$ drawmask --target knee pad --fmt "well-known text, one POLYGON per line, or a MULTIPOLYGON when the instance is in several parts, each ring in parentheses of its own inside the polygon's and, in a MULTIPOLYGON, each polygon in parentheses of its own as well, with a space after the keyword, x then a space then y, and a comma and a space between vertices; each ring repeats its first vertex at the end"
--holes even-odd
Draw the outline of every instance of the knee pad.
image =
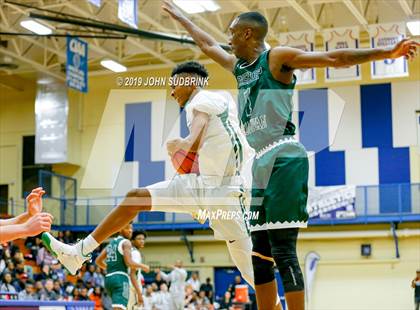
POLYGON ((283 230, 278 230, 275 232, 270 232, 270 239, 272 246, 272 253, 282 279, 285 292, 300 291, 304 290, 304 280, 297 256, 296 251, 296 243, 297 231, 294 231, 285 229, 283 230))
POLYGON ((268 260, 260 258, 260 257, 253 255, 252 257, 252 261, 254 273, 254 277, 255 285, 259 285, 271 282, 275 279, 274 270, 274 263, 268 260))
POLYGON ((304 291, 304 280, 301 269, 299 263, 297 259, 290 259, 286 260, 279 258, 275 258, 276 262, 279 261, 281 262, 277 266, 282 279, 284 290, 285 292, 300 291, 304 291))

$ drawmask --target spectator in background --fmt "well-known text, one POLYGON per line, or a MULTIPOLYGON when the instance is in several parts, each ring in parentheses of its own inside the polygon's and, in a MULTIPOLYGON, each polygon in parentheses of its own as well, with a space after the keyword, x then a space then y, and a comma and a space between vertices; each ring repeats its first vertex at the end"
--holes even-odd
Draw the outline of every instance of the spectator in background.
POLYGON ((87 270, 83 276, 83 281, 89 288, 99 286, 103 287, 104 281, 102 274, 97 272, 97 268, 94 264, 90 264, 89 266, 88 264, 87 270))
POLYGON ((51 279, 60 281, 60 283, 64 283, 66 276, 61 264, 58 260, 53 260, 55 261, 52 261, 51 269, 50 273, 51 279))
POLYGON ((197 298, 196 305, 201 306, 206 306, 210 305, 210 301, 206 296, 206 292, 204 291, 200 291, 197 298))
POLYGON ((54 292, 59 296, 64 297, 64 291, 59 280, 54 280, 53 285, 54 292))
POLYGON ((24 261, 24 257, 22 252, 21 252, 19 248, 17 251, 16 250, 13 256, 13 261, 15 264, 16 265, 24 261))
POLYGON ((42 241, 39 235, 35 237, 31 237, 26 240, 25 245, 30 251, 30 254, 28 258, 32 260, 36 261, 37 256, 40 249, 42 245, 42 241))
POLYGON ((156 291, 159 291, 162 284, 166 283, 162 278, 161 274, 160 273, 156 273, 155 279, 154 279, 153 283, 157 284, 156 285, 156 291))
POLYGON ((36 292, 34 287, 34 283, 32 280, 28 280, 25 285, 25 289, 21 291, 18 295, 18 299, 21 300, 27 300, 25 301, 32 300, 38 300, 39 298, 38 294, 36 292))
POLYGON ((12 279, 13 281, 12 274, 9 272, 4 272, 3 275, 3 281, 0 287, 0 290, 1 292, 16 293, 16 289, 15 288, 12 284, 12 279))
POLYGON ((143 296, 143 310, 152 310, 154 294, 153 289, 151 285, 147 285, 143 296))
POLYGON ((64 233, 63 231, 59 231, 57 235, 57 240, 58 240, 62 242, 64 242, 64 233))
POLYGON ((232 305, 232 297, 230 292, 228 291, 226 291, 223 298, 220 302, 220 310, 229 310, 232 305))
POLYGON ((44 281, 51 278, 51 275, 50 266, 46 264, 45 263, 42 267, 41 271, 40 273, 35 275, 35 281, 44 281))
POLYGON ((90 301, 91 301, 95 303, 95 310, 101 310, 103 309, 102 300, 102 296, 103 292, 101 287, 100 286, 96 286, 94 289, 94 290, 89 296, 90 301))
POLYGON ((25 289, 26 285, 26 284, 28 280, 29 279, 27 274, 26 273, 23 273, 19 274, 17 279, 15 279, 13 283, 15 288, 16 288, 17 292, 19 292, 25 289))
POLYGON ((75 287, 73 290, 72 295, 72 300, 76 301, 79 300, 80 300, 80 292, 79 288, 75 287))
POLYGON ((72 232, 67 230, 67 231, 64 232, 63 241, 63 242, 67 244, 71 244, 75 242, 75 240, 72 234, 72 232))
POLYGON ((234 282, 230 285, 228 290, 230 291, 232 298, 235 297, 235 289, 237 285, 241 285, 242 284, 242 280, 241 276, 237 275, 238 276, 235 276, 234 282))
POLYGON ((207 299, 208 297, 211 303, 213 300, 213 285, 211 284, 211 280, 210 278, 206 278, 206 283, 203 283, 200 287, 200 291, 205 291, 207 299))
POLYGON ((43 301, 53 301, 60 300, 61 298, 54 290, 54 285, 53 280, 49 279, 47 280, 46 280, 44 289, 41 291, 40 296, 40 300, 43 301))
POLYGON ((6 273, 10 273, 13 279, 15 276, 15 265, 12 260, 8 260, 6 263, 6 267, 7 266, 4 271, 3 274, 6 273))
POLYGON ((0 244, 0 274, 2 274, 2 273, 6 267, 6 251, 0 244))
POLYGON ((420 306, 420 270, 419 268, 416 272, 416 277, 413 279, 411 285, 413 289, 414 287, 414 294, 415 310, 419 310, 420 306))
POLYGON ((80 290, 79 301, 89 301, 90 299, 88 295, 88 288, 86 286, 82 286, 80 290))
POLYGON ((166 310, 171 309, 172 302, 170 293, 168 292, 168 288, 166 283, 162 283, 159 291, 155 293, 155 297, 153 301, 153 304, 152 309, 161 310, 166 310))
POLYGON ((41 264, 48 265, 52 265, 52 263, 55 259, 56 260, 48 251, 43 245, 38 251, 36 259, 37 265, 43 265, 41 264))
POLYGON ((200 282, 198 272, 192 272, 191 277, 191 278, 187 280, 187 284, 191 285, 194 291, 199 292, 200 290, 201 283, 200 282))
POLYGON ((39 297, 40 293, 44 290, 44 287, 42 281, 36 281, 35 284, 35 291, 39 297))
POLYGON ((97 278, 95 284, 96 282, 96 286, 100 286, 100 287, 104 288, 104 280, 105 282, 104 273, 105 271, 100 268, 98 265, 96 268, 96 272, 97 278))

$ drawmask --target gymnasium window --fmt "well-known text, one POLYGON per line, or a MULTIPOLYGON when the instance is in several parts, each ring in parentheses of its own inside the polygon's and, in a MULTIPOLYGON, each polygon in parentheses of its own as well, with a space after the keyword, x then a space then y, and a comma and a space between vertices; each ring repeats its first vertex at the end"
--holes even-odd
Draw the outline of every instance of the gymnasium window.
MULTIPOLYGON (((52 167, 51 164, 35 164, 35 136, 23 136, 23 141, 22 164, 22 197, 24 197, 33 189, 40 186, 38 178, 38 174, 40 170, 52 171, 52 167)), ((43 186, 47 193, 48 193, 51 186, 51 179, 44 179, 43 182, 44 182, 43 186)))

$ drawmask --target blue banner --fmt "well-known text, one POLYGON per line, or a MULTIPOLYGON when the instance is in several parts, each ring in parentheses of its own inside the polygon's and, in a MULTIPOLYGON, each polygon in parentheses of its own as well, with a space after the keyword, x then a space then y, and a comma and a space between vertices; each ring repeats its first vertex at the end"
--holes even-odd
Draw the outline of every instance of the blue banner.
POLYGON ((75 37, 67 37, 67 53, 66 74, 67 86, 69 87, 85 93, 88 91, 88 69, 87 65, 88 61, 88 43, 85 42, 75 37))
POLYGON ((138 4, 137 0, 119 0, 118 3, 118 18, 125 23, 135 28, 139 28, 137 27, 138 19, 137 12, 138 8, 138 4))

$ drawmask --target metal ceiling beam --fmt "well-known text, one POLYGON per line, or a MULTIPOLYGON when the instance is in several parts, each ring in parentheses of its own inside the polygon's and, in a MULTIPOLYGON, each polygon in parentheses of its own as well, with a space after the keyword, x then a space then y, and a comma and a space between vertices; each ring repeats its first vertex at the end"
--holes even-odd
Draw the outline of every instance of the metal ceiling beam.
POLYGON ((406 15, 407 17, 411 17, 413 15, 413 11, 412 10, 408 4, 406 0, 398 0, 399 3, 402 9, 406 15))
MULTIPOLYGON (((172 65, 176 64, 175 63, 158 53, 152 49, 145 46, 136 41, 135 39, 131 38, 127 38, 127 41, 132 44, 136 46, 140 49, 147 53, 151 54, 165 63, 172 65)), ((81 10, 77 9, 78 14, 79 14, 85 17, 90 17, 89 14, 81 10)), ((114 54, 110 54, 115 58, 118 58, 118 55, 114 54)), ((113 3, 109 2, 108 4, 114 5, 113 3)), ((72 7, 74 7, 73 4, 72 7)))
MULTIPOLYGON (((63 52, 59 50, 53 48, 43 43, 33 39, 29 38, 30 37, 19 36, 19 38, 23 40, 33 44, 39 47, 47 50, 60 56, 65 58, 66 56, 67 55, 63 52)), ((0 24, 0 29, 4 30, 8 32, 20 32, 14 28, 10 27, 6 27, 4 24, 0 24)))
POLYGON ((321 26, 302 8, 302 6, 297 3, 296 0, 286 0, 289 5, 303 18, 304 18, 307 23, 312 27, 317 30, 321 30, 321 26))
POLYGON ((24 63, 31 65, 31 66, 39 71, 49 75, 59 80, 64 81, 66 80, 65 76, 54 72, 50 71, 48 67, 41 64, 26 57, 23 57, 4 48, 0 48, 0 52, 4 54, 12 57, 19 60, 24 63))
POLYGON ((356 7, 351 1, 352 0, 343 0, 343 4, 347 7, 352 14, 358 21, 361 25, 363 25, 366 30, 368 30, 368 22, 365 18, 359 11, 356 7))
MULTIPOLYGON (((117 57, 116 55, 101 47, 97 41, 98 40, 94 40, 94 42, 89 44, 89 47, 92 48, 93 51, 104 56, 111 57, 117 57)), ((90 14, 76 6, 69 1, 67 3, 66 1, 66 6, 71 10, 75 12, 79 15, 81 15, 87 17, 91 17, 90 14)))

